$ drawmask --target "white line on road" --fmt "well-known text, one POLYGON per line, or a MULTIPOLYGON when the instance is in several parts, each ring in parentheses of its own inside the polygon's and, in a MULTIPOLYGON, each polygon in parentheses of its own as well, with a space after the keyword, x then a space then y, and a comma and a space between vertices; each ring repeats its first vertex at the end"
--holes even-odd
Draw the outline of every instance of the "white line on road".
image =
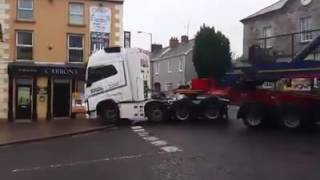
POLYGON ((175 146, 165 146, 167 147, 162 147, 161 149, 166 152, 169 153, 177 152, 181 152, 182 150, 179 148, 175 146))
POLYGON ((137 134, 140 136, 143 137, 150 135, 149 134, 148 132, 141 132, 137 134))
POLYGON ((143 137, 144 140, 149 141, 155 141, 159 140, 159 138, 152 136, 148 136, 150 137, 143 137))
POLYGON ((141 126, 133 126, 131 127, 133 130, 142 129, 144 128, 141 126))
POLYGON ((132 131, 136 132, 144 132, 146 130, 142 129, 137 129, 132 131))
POLYGON ((167 142, 162 140, 160 140, 156 141, 150 143, 156 146, 166 146, 168 143, 167 142))
POLYGON ((18 173, 34 171, 38 171, 42 170, 53 169, 69 167, 73 167, 75 166, 92 164, 104 162, 109 161, 116 161, 132 159, 138 159, 147 156, 154 156, 164 154, 168 154, 165 152, 157 152, 159 153, 147 154, 143 155, 141 154, 126 156, 115 157, 98 159, 83 161, 78 161, 67 163, 61 163, 53 164, 45 166, 38 166, 27 168, 25 168, 15 169, 10 172, 14 174, 18 173))

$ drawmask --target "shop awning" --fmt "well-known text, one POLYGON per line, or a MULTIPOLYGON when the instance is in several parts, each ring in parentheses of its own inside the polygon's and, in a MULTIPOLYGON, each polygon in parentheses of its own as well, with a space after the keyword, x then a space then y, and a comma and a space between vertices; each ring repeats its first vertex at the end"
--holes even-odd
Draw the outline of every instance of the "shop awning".
POLYGON ((24 62, 16 61, 8 64, 8 74, 12 76, 43 76, 52 77, 65 78, 72 79, 85 80, 86 65, 81 63, 76 63, 56 64, 42 63, 28 62, 24 62))

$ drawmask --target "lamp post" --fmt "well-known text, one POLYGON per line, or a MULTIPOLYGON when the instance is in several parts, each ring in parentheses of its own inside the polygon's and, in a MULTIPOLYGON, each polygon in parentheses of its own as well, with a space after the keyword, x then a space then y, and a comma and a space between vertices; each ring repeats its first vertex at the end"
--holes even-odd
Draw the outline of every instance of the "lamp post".
POLYGON ((152 33, 142 31, 138 31, 137 33, 142 34, 148 34, 150 37, 150 52, 152 52, 152 49, 153 37, 152 33))

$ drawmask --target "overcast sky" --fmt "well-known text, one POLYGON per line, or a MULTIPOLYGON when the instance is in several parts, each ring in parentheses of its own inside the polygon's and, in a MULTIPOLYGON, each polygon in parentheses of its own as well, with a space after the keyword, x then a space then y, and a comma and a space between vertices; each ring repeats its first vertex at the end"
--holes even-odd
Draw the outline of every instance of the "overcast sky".
POLYGON ((132 46, 147 49, 149 49, 150 43, 149 35, 135 33, 139 30, 149 32, 153 34, 153 43, 160 43, 167 47, 171 36, 179 37, 184 34, 187 34, 187 25, 189 22, 189 34, 190 38, 194 38, 195 34, 203 23, 211 26, 215 26, 217 30, 221 31, 230 39, 232 51, 236 52, 237 56, 242 54, 242 48, 243 26, 239 21, 245 17, 277 1, 278 0, 125 0, 124 7, 124 30, 131 31, 132 33, 132 46))

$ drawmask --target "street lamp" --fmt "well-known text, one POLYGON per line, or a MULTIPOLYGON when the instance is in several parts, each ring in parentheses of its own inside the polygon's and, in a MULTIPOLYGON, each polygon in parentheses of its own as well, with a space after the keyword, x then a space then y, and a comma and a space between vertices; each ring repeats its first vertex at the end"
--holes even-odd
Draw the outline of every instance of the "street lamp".
POLYGON ((153 38, 152 33, 142 31, 138 31, 137 33, 142 34, 148 34, 150 37, 150 52, 152 52, 152 48, 153 38))

